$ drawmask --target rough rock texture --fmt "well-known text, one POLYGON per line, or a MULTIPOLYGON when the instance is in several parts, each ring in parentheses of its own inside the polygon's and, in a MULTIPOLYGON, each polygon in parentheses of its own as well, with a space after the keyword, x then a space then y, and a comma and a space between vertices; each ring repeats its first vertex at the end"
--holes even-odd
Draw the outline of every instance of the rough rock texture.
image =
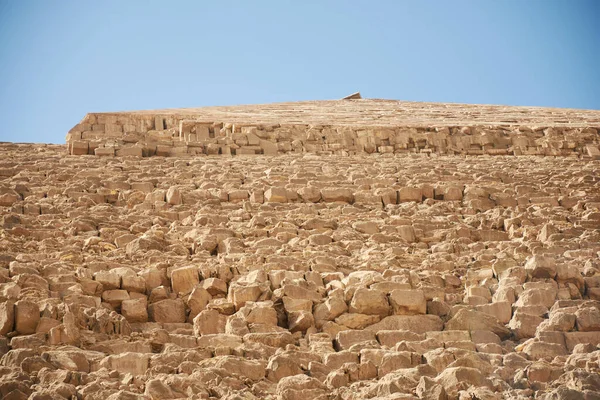
POLYGON ((87 154, 93 143, 110 157, 68 155, 64 145, 0 144, 0 392, 2 398, 161 399, 500 399, 596 399, 600 386, 600 164, 589 144, 598 143, 598 112, 348 100, 265 106, 196 109, 118 114, 90 114, 68 137, 72 154, 87 154), (173 152, 155 147, 155 154, 182 156, 144 158, 148 137, 156 137, 155 123, 167 137, 172 127, 215 142, 217 151, 208 142, 197 155, 173 152), (368 128, 374 121, 394 128, 412 124, 422 127, 410 132, 422 137, 399 146, 392 133, 368 128), (233 122, 222 126, 224 138, 241 135, 229 145, 212 136, 217 125, 198 123, 188 132, 183 119, 233 122), (273 148, 271 138, 286 124, 311 124, 307 130, 287 130, 286 139, 273 148), (363 141, 334 139, 333 125, 345 126, 363 141), (445 153, 430 141, 440 137, 465 144, 445 153), (444 129, 449 126, 496 126, 494 135, 477 129, 444 129), (487 155, 500 142, 511 155, 487 155), (239 139, 235 157, 222 156, 239 139), (135 158, 127 145, 143 149, 135 158), (274 126, 243 125, 258 120, 274 126))
MULTIPOLYGON (((370 153, 395 154, 425 153, 483 155, 515 155, 580 156, 600 160, 598 133, 600 126, 600 111, 434 103, 419 103, 371 99, 351 99, 340 101, 314 101, 257 105, 160 110, 113 113, 91 113, 69 131, 67 138, 69 154, 94 154, 98 156, 177 156, 206 154, 239 155, 303 153, 346 155, 370 153)), ((421 194, 408 187, 401 195, 407 195, 407 200, 419 199, 421 194)), ((167 192, 168 204, 173 204, 167 192)))

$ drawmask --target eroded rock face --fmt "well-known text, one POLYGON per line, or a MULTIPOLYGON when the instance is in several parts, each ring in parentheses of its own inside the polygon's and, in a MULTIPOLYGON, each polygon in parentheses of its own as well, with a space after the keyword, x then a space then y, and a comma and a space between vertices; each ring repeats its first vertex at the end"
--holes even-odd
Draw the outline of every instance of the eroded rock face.
MULTIPOLYGON (((185 156, 202 154, 209 155, 269 155, 306 153, 343 155, 352 154, 403 154, 419 152, 429 154, 584 156, 600 160, 597 138, 600 112, 591 110, 570 110, 501 106, 402 102, 393 100, 357 99, 349 101, 314 101, 260 105, 196 108, 113 113, 90 113, 68 132, 67 141, 69 154, 109 157, 120 156, 185 156)), ((304 188, 297 194, 307 202, 330 201, 351 202, 355 197, 362 198, 364 193, 354 193, 344 186, 317 191, 304 188)), ((406 186, 396 194, 401 202, 420 202, 423 197, 433 197, 431 187, 406 186)), ((270 187, 263 193, 269 201, 286 202, 290 199, 282 187, 270 187)), ((172 186, 166 189, 166 202, 172 205, 182 204, 181 188, 172 186)), ((448 199, 461 200, 463 191, 456 187, 439 189, 437 194, 448 199)), ((229 192, 229 201, 242 201, 250 196, 260 196, 241 189, 229 192)), ((18 200, 18 193, 11 192, 0 195, 0 203, 11 204, 18 200)), ((509 204, 515 200, 498 193, 493 200, 509 204)))
POLYGON ((341 129, 307 124, 301 129, 283 125, 222 124, 223 136, 210 124, 196 122, 179 126, 189 142, 205 141, 199 156, 141 158, 151 137, 156 155, 178 155, 168 116, 131 118, 116 115, 98 115, 78 127, 83 141, 69 141, 70 153, 107 155, 111 157, 67 156, 65 146, 0 144, 0 210, 0 393, 8 398, 303 399, 595 398, 600 386, 600 164, 584 153, 580 143, 598 143, 597 127, 506 128, 494 134, 474 128, 397 130, 341 129), (573 153, 579 157, 453 156, 414 152, 448 146, 448 137, 461 145, 445 153, 488 153, 500 141, 515 154, 544 148, 543 154, 573 153), (101 148, 91 132, 125 138, 133 147, 101 148), (363 155, 348 155, 343 146, 359 146, 363 155), (241 151, 234 157, 224 157, 225 147, 241 151))

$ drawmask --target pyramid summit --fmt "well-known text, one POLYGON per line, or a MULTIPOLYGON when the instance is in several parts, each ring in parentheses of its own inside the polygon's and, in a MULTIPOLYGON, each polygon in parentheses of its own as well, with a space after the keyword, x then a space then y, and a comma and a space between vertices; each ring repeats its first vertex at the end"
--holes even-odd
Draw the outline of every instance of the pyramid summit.
POLYGON ((89 114, 69 132, 66 138, 70 154, 160 156, 179 156, 201 154, 220 154, 231 155, 303 153, 331 154, 384 153, 410 153, 520 155, 589 155, 588 149, 598 144, 597 132, 600 127, 600 111, 551 108, 414 102, 391 100, 350 98, 341 100, 309 101, 251 105, 206 107, 89 114))

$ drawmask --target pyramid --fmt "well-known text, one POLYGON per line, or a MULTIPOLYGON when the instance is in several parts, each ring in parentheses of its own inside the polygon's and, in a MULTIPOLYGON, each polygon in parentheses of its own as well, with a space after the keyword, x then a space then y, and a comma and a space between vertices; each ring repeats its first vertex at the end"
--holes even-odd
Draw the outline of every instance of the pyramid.
POLYGON ((600 126, 600 111, 526 107, 407 102, 391 100, 363 99, 344 99, 332 101, 314 101, 236 106, 87 114, 81 122, 69 131, 67 139, 70 154, 161 156, 180 156, 200 154, 247 155, 257 154, 272 155, 291 153, 339 154, 382 153, 404 154, 408 153, 575 156, 597 156, 597 130, 600 126))
POLYGON ((600 208, 599 111, 408 102, 350 97, 342 100, 89 114, 67 134, 67 145, 0 143, 0 395, 8 399, 266 399, 270 400, 447 399, 596 399, 600 383, 600 208))

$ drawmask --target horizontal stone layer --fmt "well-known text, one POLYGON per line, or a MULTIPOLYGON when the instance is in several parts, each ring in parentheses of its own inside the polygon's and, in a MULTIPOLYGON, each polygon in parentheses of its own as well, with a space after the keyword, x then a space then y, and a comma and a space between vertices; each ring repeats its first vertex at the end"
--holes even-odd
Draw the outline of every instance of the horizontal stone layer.
POLYGON ((214 107, 191 109, 144 111, 124 113, 90 113, 67 134, 70 155, 94 154, 101 156, 180 156, 202 154, 242 155, 300 153, 348 155, 366 153, 425 153, 479 155, 531 155, 600 157, 599 142, 600 112, 594 111, 423 103, 367 100, 303 102, 254 106, 214 107))

